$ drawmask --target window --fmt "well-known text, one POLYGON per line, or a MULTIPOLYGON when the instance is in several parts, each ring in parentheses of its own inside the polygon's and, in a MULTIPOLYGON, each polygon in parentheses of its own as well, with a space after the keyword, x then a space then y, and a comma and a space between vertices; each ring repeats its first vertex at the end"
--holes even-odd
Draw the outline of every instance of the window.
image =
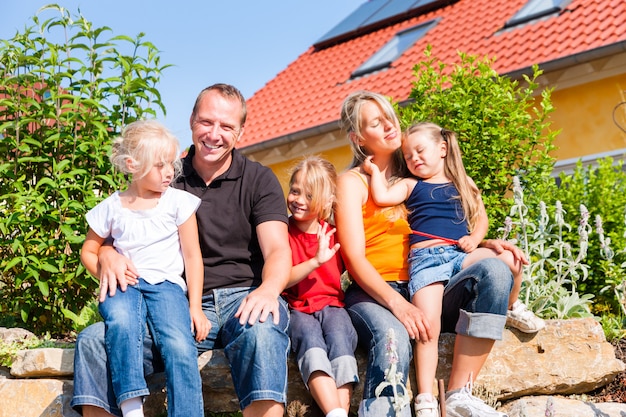
POLYGON ((388 67, 419 39, 423 37, 437 22, 435 19, 431 21, 400 32, 369 59, 356 70, 352 73, 351 78, 354 78, 388 67))
POLYGON ((559 12, 572 0, 528 0, 526 4, 506 23, 505 27, 509 27, 524 23, 534 19, 559 12))

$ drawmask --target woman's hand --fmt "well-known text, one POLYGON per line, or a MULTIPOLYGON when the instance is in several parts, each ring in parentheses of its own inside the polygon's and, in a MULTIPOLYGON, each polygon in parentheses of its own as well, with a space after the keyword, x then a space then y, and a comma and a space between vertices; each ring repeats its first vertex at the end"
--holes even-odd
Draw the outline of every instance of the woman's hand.
POLYGON ((507 250, 510 251, 513 255, 515 261, 520 262, 524 265, 528 265, 529 262, 522 250, 512 243, 508 241, 500 239, 489 239, 483 241, 479 246, 493 249, 498 255, 507 250))
POLYGON ((422 342, 427 342, 432 340, 431 327, 424 313, 417 307, 411 303, 401 298, 403 302, 392 308, 391 311, 406 329, 411 339, 418 340, 422 342))

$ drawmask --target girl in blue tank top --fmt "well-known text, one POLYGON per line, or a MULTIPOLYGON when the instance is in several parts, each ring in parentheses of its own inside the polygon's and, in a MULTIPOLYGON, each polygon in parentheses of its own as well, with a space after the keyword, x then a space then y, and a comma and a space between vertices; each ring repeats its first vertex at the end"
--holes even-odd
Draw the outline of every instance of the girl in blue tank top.
POLYGON ((414 177, 404 178, 390 186, 375 164, 371 163, 371 157, 364 162, 363 168, 371 177, 371 196, 378 206, 392 206, 405 202, 409 212, 408 219, 411 227, 409 261, 411 302, 426 314, 435 337, 429 341, 416 340, 415 366, 418 371, 417 380, 418 394, 414 405, 417 417, 438 417, 437 404, 432 393, 438 358, 438 343, 443 293, 449 279, 461 270, 484 258, 496 257, 504 261, 510 268, 514 277, 514 285, 509 298, 509 310, 507 314, 507 325, 527 333, 535 333, 545 326, 544 321, 533 314, 518 299, 522 281, 522 264, 516 261, 509 250, 499 254, 491 249, 479 247, 488 230, 488 219, 479 189, 467 174, 463 165, 460 148, 455 134, 433 123, 423 122, 410 127, 403 138, 402 149, 407 168, 414 177))

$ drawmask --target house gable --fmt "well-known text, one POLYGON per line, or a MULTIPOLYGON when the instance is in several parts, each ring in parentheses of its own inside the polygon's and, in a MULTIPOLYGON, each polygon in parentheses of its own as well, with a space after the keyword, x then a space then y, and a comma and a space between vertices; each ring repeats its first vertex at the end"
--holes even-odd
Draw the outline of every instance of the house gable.
MULTIPOLYGON (((423 57, 424 50, 431 44, 433 57, 447 63, 459 62, 458 51, 473 55, 495 57, 494 70, 520 80, 524 74, 530 74, 532 65, 537 63, 544 72, 538 81, 544 86, 554 88, 553 100, 558 113, 558 100, 574 97, 572 89, 588 102, 601 103, 592 107, 603 115, 589 116, 607 124, 597 128, 610 136, 607 147, 614 148, 626 140, 622 131, 613 128, 609 112, 623 97, 626 85, 626 2, 619 0, 580 0, 550 1, 555 8, 525 15, 525 19, 512 20, 537 0, 460 0, 455 1, 430 2, 427 8, 416 8, 376 21, 376 25, 354 27, 351 31, 334 28, 252 96, 248 101, 249 116, 245 134, 238 146, 249 156, 269 165, 292 159, 298 154, 326 152, 348 146, 339 126, 339 111, 342 101, 350 92, 360 89, 377 91, 399 102, 408 99, 413 79, 413 68, 423 57), (388 65, 355 77, 355 71, 396 36, 405 30, 434 21, 438 22, 388 65), (605 97, 595 97, 593 89, 586 87, 599 82, 609 83, 605 97)), ((568 139, 559 138, 557 157, 565 159, 587 154, 586 149, 566 147, 568 139)), ((390 0, 368 1, 360 8, 378 6, 401 8, 416 1, 390 0)), ((575 126, 562 115, 557 119, 567 127, 575 126)))

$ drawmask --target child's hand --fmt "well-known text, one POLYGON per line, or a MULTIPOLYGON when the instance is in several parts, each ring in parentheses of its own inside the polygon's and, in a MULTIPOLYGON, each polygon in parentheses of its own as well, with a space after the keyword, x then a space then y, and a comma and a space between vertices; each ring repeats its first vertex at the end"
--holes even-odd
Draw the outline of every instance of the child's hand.
POLYGON ((363 169, 366 174, 371 175, 374 171, 378 171, 378 167, 372 162, 373 156, 367 156, 366 158, 361 165, 363 169))
POLYGON ((329 247, 330 241, 331 236, 336 232, 336 228, 332 228, 331 230, 328 230, 328 223, 324 223, 324 225, 319 227, 317 234, 318 245, 318 249, 315 258, 317 262, 321 265, 333 258, 339 249, 341 244, 337 243, 331 248, 329 247))
POLYGON ((464 236, 459 239, 457 244, 464 252, 469 253, 473 252, 478 246, 478 245, 470 235, 465 235, 467 236, 464 236))
POLYGON ((200 307, 196 309, 190 309, 191 323, 191 328, 192 332, 195 332, 195 341, 200 342, 207 338, 209 332, 211 328, 211 323, 208 319, 200 307))

